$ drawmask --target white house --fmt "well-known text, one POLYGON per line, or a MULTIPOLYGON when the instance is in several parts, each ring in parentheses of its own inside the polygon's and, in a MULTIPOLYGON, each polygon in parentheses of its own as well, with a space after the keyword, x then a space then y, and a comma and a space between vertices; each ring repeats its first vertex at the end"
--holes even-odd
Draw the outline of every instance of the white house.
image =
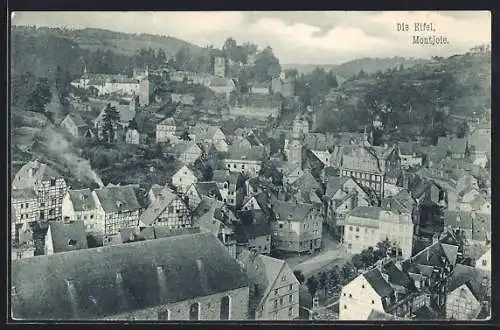
POLYGON ((104 215, 97 210, 97 203, 90 189, 83 189, 81 190, 69 190, 63 198, 62 207, 62 217, 65 222, 72 221, 83 221, 86 232, 91 233, 99 234, 102 236, 104 233, 104 215))
POLYGON ((390 296, 393 290, 389 283, 384 279, 382 273, 376 268, 358 276, 342 288, 339 303, 339 320, 367 320, 372 310, 384 312, 384 299, 390 296))
POLYGON ((138 145, 140 142, 140 133, 135 129, 128 129, 126 133, 126 139, 125 139, 127 144, 131 144, 138 145))
POLYGON ((201 148, 197 144, 192 141, 179 141, 174 145, 171 153, 176 159, 185 164, 188 165, 192 164, 202 156, 203 152, 201 148))
POLYGON ((189 166, 183 165, 172 177, 172 185, 176 187, 180 193, 185 193, 192 184, 197 182, 198 180, 193 170, 188 167, 189 166))
POLYGON ((261 169, 263 160, 264 160, 265 156, 264 148, 258 147, 254 147, 250 149, 243 150, 232 147, 230 148, 227 156, 224 162, 226 168, 231 172, 236 172, 245 173, 251 176, 257 176, 261 169))
POLYGON ((488 272, 491 272, 491 248, 490 248, 476 261, 475 266, 475 268, 481 269, 488 272))
POLYGON ((174 141, 178 139, 176 135, 177 129, 177 124, 176 124, 174 119, 172 118, 167 118, 156 125, 156 141, 157 143, 161 143, 170 141, 174 141))
POLYGON ((51 222, 45 237, 44 254, 49 255, 57 253, 73 251, 88 248, 88 246, 85 228, 83 221, 76 221, 68 223, 51 222))

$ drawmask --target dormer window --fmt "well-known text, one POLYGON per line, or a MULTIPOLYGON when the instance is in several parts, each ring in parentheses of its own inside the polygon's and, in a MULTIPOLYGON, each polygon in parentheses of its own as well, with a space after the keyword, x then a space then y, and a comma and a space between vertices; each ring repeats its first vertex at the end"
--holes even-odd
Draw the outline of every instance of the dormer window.
POLYGON ((55 186, 56 184, 56 179, 55 178, 51 178, 50 180, 50 184, 51 186, 55 186))
POLYGON ((75 247, 77 243, 77 241, 73 239, 69 239, 68 242, 68 246, 73 247, 75 247))

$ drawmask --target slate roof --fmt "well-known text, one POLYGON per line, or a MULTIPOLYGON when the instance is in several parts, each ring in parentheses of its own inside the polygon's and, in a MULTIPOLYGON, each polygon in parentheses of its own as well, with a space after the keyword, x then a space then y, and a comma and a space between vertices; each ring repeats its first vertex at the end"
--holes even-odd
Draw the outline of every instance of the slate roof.
POLYGON ((311 171, 304 171, 303 175, 302 175, 291 185, 296 189, 304 189, 311 190, 322 189, 322 186, 310 172, 311 171))
POLYGON ((148 226, 155 222, 165 211, 173 201, 179 198, 179 197, 168 189, 164 189, 158 196, 157 194, 155 201, 140 215, 139 221, 145 225, 148 226))
POLYGON ((185 235, 92 249, 80 250, 69 253, 60 253, 44 257, 39 257, 16 260, 12 262, 12 284, 16 289, 17 296, 12 301, 12 314, 14 318, 37 320, 51 320, 100 319, 111 316, 192 299, 241 288, 248 287, 248 278, 239 265, 230 255, 222 244, 210 233, 185 235), (68 289, 67 281, 71 281, 72 288, 68 289), (164 276, 156 267, 161 267, 164 276))
POLYGON ((69 223, 51 222, 49 225, 49 230, 51 234, 53 249, 54 253, 73 251, 82 249, 86 249, 88 248, 84 221, 76 221, 69 223), (70 245, 70 240, 74 241, 70 245))
POLYGON ((64 118, 70 118, 76 126, 78 128, 80 128, 88 126, 87 124, 82 118, 79 114, 75 113, 70 113, 64 118))
POLYGON ((382 168, 377 155, 372 150, 365 147, 351 147, 349 148, 344 148, 344 153, 342 157, 342 168, 360 171, 365 171, 383 174, 382 168))
POLYGON ((165 126, 177 126, 177 125, 174 118, 170 117, 165 119, 156 125, 165 126))
MULTIPOLYGON (((123 105, 117 104, 119 105, 114 105, 120 116, 120 122, 126 124, 127 124, 134 118, 136 114, 135 110, 131 109, 128 105, 123 105)), ((102 110, 101 112, 94 121, 95 122, 100 122, 104 120, 105 109, 107 108, 107 104, 102 110)))
POLYGON ((188 151, 188 150, 194 146, 198 146, 197 145, 194 141, 178 141, 172 148, 174 153, 179 154, 181 154, 188 151))
POLYGON ((418 144, 413 142, 405 142, 402 141, 398 142, 398 147, 401 155, 409 155, 418 154, 421 152, 420 148, 418 144))
POLYGON ((227 178, 228 176, 228 172, 225 170, 214 170, 213 173, 212 180, 218 183, 224 182, 227 178))
POLYGON ((472 235, 472 239, 477 240, 482 240, 491 239, 491 215, 484 214, 465 211, 445 211, 444 220, 445 227, 450 226, 453 228, 459 228, 463 230, 473 230, 472 235))
POLYGON ((242 149, 231 146, 228 151, 228 155, 227 155, 226 159, 231 160, 241 160, 245 159, 248 160, 263 161, 264 157, 265 151, 263 147, 253 147, 249 149, 242 149))
POLYGON ((392 261, 390 261, 383 266, 383 269, 384 273, 388 275, 388 280, 391 284, 406 288, 407 289, 412 289, 413 287, 413 282, 407 273, 402 270, 399 269, 396 264, 392 261))
POLYGON ((363 218, 367 218, 371 219, 378 220, 380 216, 381 208, 377 207, 365 206, 358 206, 353 209, 348 215, 363 218))
POLYGON ((280 221, 288 221, 286 220, 304 222, 308 220, 306 218, 313 208, 313 205, 309 204, 301 203, 281 202, 281 201, 276 203, 274 210, 275 214, 278 216, 280 221))
POLYGON ((106 213, 113 213, 121 211, 123 212, 139 210, 141 207, 137 199, 136 194, 134 190, 131 186, 117 186, 113 187, 108 187, 100 188, 93 191, 96 193, 100 203, 106 213))
POLYGON ((439 318, 439 314, 435 311, 430 308, 426 305, 425 305, 412 312, 417 320, 434 320, 439 318))
POLYGON ((383 277, 379 270, 376 268, 374 268, 362 274, 367 281, 377 293, 380 297, 384 298, 390 295, 394 292, 393 288, 390 285, 383 277))
POLYGON ((305 135, 303 142, 304 146, 312 150, 319 150, 324 151, 329 150, 333 150, 338 143, 338 139, 334 136, 330 134, 316 133, 310 133, 305 135))
POLYGON ((61 178, 61 175, 55 170, 51 167, 46 164, 42 163, 38 161, 30 161, 23 166, 16 174, 14 179, 12 182, 12 189, 20 189, 33 187, 35 181, 41 181, 48 180, 52 178, 61 178), (29 174, 31 169, 33 174, 31 177, 29 174))
POLYGON ((402 189, 398 194, 389 198, 385 198, 382 202, 382 206, 386 209, 398 213, 409 213, 411 214, 416 203, 410 195, 406 189, 402 189))
POLYGON ((492 276, 486 272, 482 270, 460 264, 457 264, 453 271, 447 279, 447 286, 446 288, 447 292, 452 292, 464 284, 468 286, 468 287, 479 302, 489 300, 489 297, 491 297, 491 283, 489 279, 492 276), (489 285, 486 287, 481 284, 486 279, 489 285))
POLYGON ((24 200, 37 199, 37 196, 35 190, 31 188, 24 188, 22 189, 12 189, 11 192, 11 197, 12 201, 19 200, 24 200))
POLYGON ((205 196, 214 197, 217 199, 222 200, 222 197, 219 189, 217 185, 217 183, 212 181, 213 182, 198 182, 193 184, 196 190, 200 196, 205 196))
POLYGON ((403 267, 407 272, 416 273, 416 274, 420 273, 424 274, 428 272, 432 273, 434 267, 438 267, 441 268, 445 266, 447 259, 453 266, 457 258, 458 248, 453 248, 449 245, 436 242, 405 261, 403 263, 403 267))
POLYGON ((93 197, 92 196, 92 190, 88 189, 76 190, 69 190, 68 193, 73 206, 74 211, 84 211, 96 209, 96 205, 93 197))
POLYGON ((240 219, 242 219, 242 224, 235 224, 235 230, 236 239, 238 243, 247 243, 249 240, 264 236, 271 235, 271 227, 267 217, 263 212, 255 211, 242 211, 239 215, 240 219), (249 223, 249 219, 253 219, 256 221, 253 223, 249 223))

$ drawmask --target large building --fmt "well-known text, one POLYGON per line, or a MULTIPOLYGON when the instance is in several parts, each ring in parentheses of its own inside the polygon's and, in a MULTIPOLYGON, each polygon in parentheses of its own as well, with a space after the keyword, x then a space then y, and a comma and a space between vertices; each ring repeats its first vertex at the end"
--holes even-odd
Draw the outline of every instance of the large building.
POLYGON ((346 217, 344 235, 344 244, 351 253, 359 253, 364 249, 370 247, 376 247, 377 243, 383 241, 387 238, 399 246, 402 258, 409 258, 412 252, 413 238, 413 233, 414 227, 411 214, 395 212, 378 207, 359 206, 353 209, 346 217))
MULTIPOLYGON (((62 214, 62 201, 67 189, 66 181, 60 174, 49 166, 36 160, 24 165, 16 174, 12 183, 12 189, 33 189, 37 195, 38 210, 34 212, 38 214, 38 220, 44 221, 51 220, 61 220, 62 214)), ((30 214, 33 214, 34 209, 31 209, 30 214)))
POLYGON ((277 202, 274 208, 274 213, 277 220, 272 222, 273 232, 273 244, 275 249, 280 251, 296 253, 297 252, 312 252, 321 249, 322 221, 321 214, 311 204, 282 202, 277 202))
POLYGON ((148 320, 155 321, 178 320, 246 320, 248 316, 249 287, 248 278, 236 260, 231 257, 220 242, 211 234, 201 234, 174 236, 169 238, 148 240, 120 245, 55 254, 48 256, 12 261, 11 301, 12 315, 14 319, 32 320, 58 320, 62 321, 79 320, 148 320))
POLYGON ((224 161, 225 166, 230 172, 234 172, 245 173, 251 176, 257 176, 260 171, 262 167, 262 163, 265 158, 265 152, 264 148, 258 147, 254 147, 250 149, 244 150, 235 147, 231 147, 228 151, 228 155, 224 161))

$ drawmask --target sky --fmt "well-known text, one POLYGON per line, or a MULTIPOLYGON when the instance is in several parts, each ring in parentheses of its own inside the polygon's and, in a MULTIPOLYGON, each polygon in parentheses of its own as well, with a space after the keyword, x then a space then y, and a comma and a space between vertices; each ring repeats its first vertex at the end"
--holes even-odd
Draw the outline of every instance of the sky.
POLYGON ((491 16, 489 11, 420 11, 416 12, 400 11, 267 11, 185 12, 145 12, 13 12, 12 25, 23 25, 73 28, 77 29, 91 27, 129 33, 145 33, 172 36, 201 46, 212 45, 220 48, 228 37, 233 37, 238 43, 251 42, 261 47, 271 46, 276 56, 285 64, 337 64, 357 58, 368 57, 391 57, 395 56, 414 57, 449 56, 464 52, 477 45, 491 42, 491 16), (435 36, 445 36, 449 41, 449 45, 412 45, 412 35, 435 36), (425 22, 434 24, 435 32, 420 33, 397 31, 397 23, 407 23, 412 30, 415 22, 425 22))

